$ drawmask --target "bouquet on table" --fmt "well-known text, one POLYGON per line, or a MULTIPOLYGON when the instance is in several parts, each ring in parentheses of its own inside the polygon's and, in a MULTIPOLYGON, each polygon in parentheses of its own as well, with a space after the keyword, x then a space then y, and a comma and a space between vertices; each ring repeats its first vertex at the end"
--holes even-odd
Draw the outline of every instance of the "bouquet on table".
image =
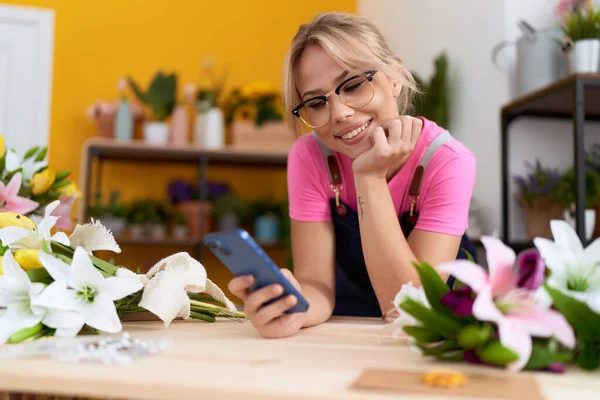
POLYGON ((49 168, 46 160, 47 152, 47 147, 34 146, 28 150, 21 156, 13 149, 7 149, 4 137, 0 134, 0 210, 22 214, 43 214, 44 207, 56 200, 60 200, 59 206, 54 209, 53 215, 58 217, 56 225, 58 229, 67 230, 72 230, 72 221, 70 217, 70 213, 75 201, 81 197, 81 193, 73 182, 67 179, 70 175, 70 171, 62 171, 56 172, 49 168))
POLYGON ((49 336, 73 337, 88 328, 113 334, 122 330, 121 321, 126 314, 148 311, 156 315, 167 327, 175 317, 188 318, 212 322, 218 317, 236 319, 245 317, 214 283, 209 280, 203 265, 184 252, 175 254, 160 261, 146 274, 137 274, 123 267, 116 266, 93 255, 94 251, 105 250, 119 253, 120 249, 112 234, 97 221, 77 226, 69 237, 63 232, 51 233, 59 218, 53 214, 60 205, 60 200, 55 200, 45 207, 44 216, 38 224, 25 216, 14 212, 0 212, 0 231, 2 271, 0 275, 0 344, 7 342, 13 343, 49 336))
POLYGON ((489 271, 471 261, 459 260, 433 267, 424 262, 415 264, 422 284, 418 289, 411 284, 404 284, 393 302, 399 315, 392 323, 396 328, 396 335, 402 332, 409 336, 410 346, 428 356, 443 360, 453 360, 504 367, 512 371, 527 370, 546 370, 562 372, 566 363, 574 363, 586 370, 596 369, 600 364, 600 238, 584 248, 572 227, 566 221, 554 220, 550 222, 553 239, 535 238, 533 248, 524 251, 517 256, 514 251, 492 236, 481 238, 487 254, 489 271), (451 289, 444 281, 448 273, 457 279, 451 289))

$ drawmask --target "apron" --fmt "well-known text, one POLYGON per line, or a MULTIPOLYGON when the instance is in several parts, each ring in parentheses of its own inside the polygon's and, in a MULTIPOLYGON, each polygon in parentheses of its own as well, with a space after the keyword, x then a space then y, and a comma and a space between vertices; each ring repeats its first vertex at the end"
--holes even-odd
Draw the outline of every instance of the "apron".
MULTIPOLYGON (((343 316, 382 317, 382 313, 368 274, 363 254, 359 228, 358 213, 340 200, 340 190, 344 189, 336 157, 330 149, 323 145, 313 131, 313 136, 316 138, 325 159, 330 179, 331 189, 336 196, 330 199, 330 210, 335 232, 335 255, 336 267, 335 306, 333 315, 343 316)), ((420 186, 420 182, 426 166, 434 152, 445 143, 453 139, 448 131, 444 131, 431 143, 415 171, 408 192, 411 201, 408 211, 402 212, 399 221, 404 235, 407 239, 415 226, 418 219, 418 213, 416 207, 420 186)), ((468 259, 469 255, 476 261, 476 248, 467 236, 463 234, 456 259, 468 259)), ((451 276, 446 283, 451 287, 455 279, 451 276)))

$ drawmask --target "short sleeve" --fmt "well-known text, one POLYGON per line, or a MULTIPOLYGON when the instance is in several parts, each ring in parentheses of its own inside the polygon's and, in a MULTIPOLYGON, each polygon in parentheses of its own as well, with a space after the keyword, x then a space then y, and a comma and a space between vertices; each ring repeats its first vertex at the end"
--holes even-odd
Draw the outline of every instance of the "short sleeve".
POLYGON ((473 154, 467 150, 463 152, 453 153, 451 157, 445 157, 434 166, 433 162, 437 155, 433 157, 429 165, 431 176, 425 193, 421 193, 422 204, 420 204, 418 222, 414 229, 418 229, 453 235, 462 236, 468 228, 469 209, 476 176, 476 160, 473 154))
POLYGON ((327 221, 331 220, 328 196, 326 189, 327 177, 327 171, 317 143, 309 135, 298 139, 291 148, 288 156, 287 173, 287 178, 290 218, 302 221, 327 221))

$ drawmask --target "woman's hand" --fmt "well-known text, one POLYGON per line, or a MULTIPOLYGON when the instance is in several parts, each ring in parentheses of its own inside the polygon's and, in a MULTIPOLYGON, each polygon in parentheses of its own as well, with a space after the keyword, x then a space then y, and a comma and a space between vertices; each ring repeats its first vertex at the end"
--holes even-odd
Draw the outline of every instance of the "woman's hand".
MULTIPOLYGON (((268 338, 278 338, 290 336, 294 334, 302 328, 304 321, 305 313, 295 313, 285 314, 286 311, 296 305, 298 299, 293 295, 289 295, 267 305, 264 304, 280 296, 283 292, 283 287, 279 284, 274 284, 266 286, 253 292, 248 290, 255 282, 254 276, 249 275, 237 277, 231 280, 228 286, 229 290, 236 296, 240 298, 244 301, 244 312, 254 326, 263 337, 268 338)), ((292 284, 301 294, 301 287, 290 270, 284 268, 280 271, 292 284)))
POLYGON ((361 154, 353 160, 352 166, 355 175, 360 176, 373 176, 379 178, 386 178, 389 171, 404 164, 414 149, 421 132, 423 125, 423 120, 409 116, 402 116, 386 122, 382 127, 378 127, 372 132, 371 137, 373 145, 370 149, 361 154))

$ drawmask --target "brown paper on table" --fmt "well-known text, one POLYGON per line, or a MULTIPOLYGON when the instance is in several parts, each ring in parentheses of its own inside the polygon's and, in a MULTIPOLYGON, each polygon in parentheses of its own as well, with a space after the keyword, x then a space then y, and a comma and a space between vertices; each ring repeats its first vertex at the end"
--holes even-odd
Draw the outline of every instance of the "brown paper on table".
POLYGON ((405 394, 420 394, 476 398, 486 398, 520 400, 543 400, 544 398, 540 391, 536 380, 532 376, 502 375, 466 374, 466 381, 462 386, 451 388, 432 387, 424 383, 423 378, 426 372, 373 368, 369 368, 362 371, 362 373, 352 385, 352 388, 385 390, 405 394))

